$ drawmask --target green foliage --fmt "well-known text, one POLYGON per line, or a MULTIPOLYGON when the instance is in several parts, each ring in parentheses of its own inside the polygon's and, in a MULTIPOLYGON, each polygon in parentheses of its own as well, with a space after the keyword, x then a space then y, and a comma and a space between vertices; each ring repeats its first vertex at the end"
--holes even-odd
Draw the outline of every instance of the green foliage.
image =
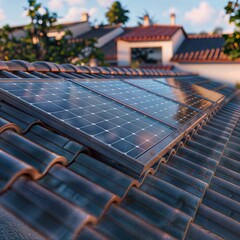
POLYGON ((213 34, 222 34, 223 32, 223 28, 221 27, 215 27, 213 31, 213 34))
POLYGON ((59 32, 63 31, 63 27, 60 25, 54 25, 56 22, 58 17, 56 13, 50 13, 48 9, 43 7, 41 3, 37 3, 37 0, 28 0, 28 5, 25 9, 30 19, 30 24, 25 27, 25 36, 21 38, 14 38, 13 31, 8 25, 4 26, 0 32, 0 57, 2 60, 19 59, 27 60, 31 62, 36 60, 49 61, 60 63, 66 62, 71 63, 83 63, 88 64, 91 58, 94 58, 98 60, 101 65, 104 61, 104 56, 100 49, 95 46, 97 42, 95 39, 89 39, 76 42, 71 41, 72 35, 70 31, 65 31, 64 36, 60 39, 56 39, 52 37, 48 37, 48 32, 53 29, 59 32))
POLYGON ((151 25, 152 25, 156 23, 157 21, 154 16, 150 16, 150 15, 145 9, 143 14, 142 12, 142 15, 138 17, 138 26, 143 26, 145 16, 146 17, 150 18, 149 19, 150 26, 151 25))
POLYGON ((236 89, 240 89, 240 82, 238 82, 235 86, 236 89))
POLYGON ((110 25, 114 25, 125 24, 129 19, 128 15, 129 11, 129 10, 123 8, 120 2, 119 1, 115 1, 112 5, 108 10, 106 14, 104 15, 107 17, 109 24, 110 25))
POLYGON ((240 24, 240 8, 237 0, 234 4, 232 1, 229 1, 226 7, 225 8, 226 13, 229 15, 229 21, 230 23, 234 23, 236 27, 236 29, 233 34, 227 35, 229 34, 224 34, 225 43, 224 48, 224 53, 230 56, 232 60, 240 57, 240 30, 239 32, 240 24))

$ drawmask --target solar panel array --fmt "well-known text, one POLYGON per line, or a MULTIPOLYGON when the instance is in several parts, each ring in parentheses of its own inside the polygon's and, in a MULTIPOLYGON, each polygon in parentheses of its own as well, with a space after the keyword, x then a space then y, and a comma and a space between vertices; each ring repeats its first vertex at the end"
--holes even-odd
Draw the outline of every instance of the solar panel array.
POLYGON ((148 117, 105 97, 88 90, 69 81, 56 81, 52 82, 18 82, 14 83, 10 82, 1 84, 3 89, 16 96, 37 108, 73 127, 93 137, 123 153, 135 158, 160 141, 172 132, 172 128, 155 120, 148 117))
MULTIPOLYGON (((28 80, 13 79, 6 81, 2 80, 1 85, 1 96, 6 95, 28 107, 32 112, 36 111, 41 112, 61 125, 60 131, 64 131, 65 127, 71 128, 78 132, 83 139, 89 139, 83 143, 90 143, 92 141, 96 144, 100 144, 102 153, 105 151, 112 153, 113 159, 128 168, 139 173, 143 170, 145 166, 154 163, 153 159, 160 153, 154 152, 155 146, 164 142, 167 138, 178 130, 184 131, 184 126, 202 114, 206 109, 214 104, 213 100, 203 97, 204 93, 193 94, 179 88, 167 85, 167 80, 165 83, 154 80, 88 80, 61 80, 57 79, 39 80, 28 79, 28 80), (152 158, 144 158, 146 152, 151 152, 152 158), (135 170, 133 161, 140 165, 139 169, 135 170)), ((43 119, 48 122, 48 117, 43 119)))
POLYGON ((126 104, 130 105, 136 109, 158 120, 175 127, 178 127, 186 122, 199 112, 186 107, 185 106, 170 100, 146 91, 131 85, 125 82, 115 80, 117 81, 106 81, 102 82, 96 81, 92 82, 92 81, 80 83, 83 85, 89 87, 95 91, 102 93, 119 101, 126 104))
POLYGON ((200 110, 205 109, 211 105, 213 104, 209 101, 204 99, 185 91, 175 88, 172 87, 153 80, 126 80, 130 83, 140 87, 147 90, 151 92, 173 100, 186 105, 189 107, 192 107, 200 110))
POLYGON ((223 98, 223 95, 219 93, 214 91, 210 88, 209 89, 202 86, 201 85, 200 80, 198 81, 191 77, 187 77, 185 78, 165 78, 157 79, 156 81, 173 87, 178 88, 182 91, 188 92, 192 94, 194 94, 200 97, 201 98, 215 102, 216 102, 223 98))

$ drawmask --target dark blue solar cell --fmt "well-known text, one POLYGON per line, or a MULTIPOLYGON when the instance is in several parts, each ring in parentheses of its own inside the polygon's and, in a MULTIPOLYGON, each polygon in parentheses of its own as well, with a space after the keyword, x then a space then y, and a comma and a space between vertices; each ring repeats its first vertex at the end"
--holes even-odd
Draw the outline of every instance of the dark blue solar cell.
POLYGON ((53 113, 54 116, 58 118, 60 118, 64 120, 67 119, 76 118, 77 116, 77 115, 71 112, 64 110, 65 111, 61 111, 53 113))
POLYGON ((100 133, 104 132, 104 129, 100 127, 96 126, 98 125, 92 124, 91 125, 84 127, 83 127, 80 129, 90 135, 98 135, 100 133))
POLYGON ((119 141, 111 145, 113 146, 113 147, 123 152, 124 153, 126 153, 130 151, 136 147, 132 144, 124 140, 119 140, 119 141))
POLYGON ((105 142, 105 143, 110 145, 114 143, 119 141, 121 138, 118 136, 108 131, 104 131, 104 132, 99 133, 101 134, 96 135, 96 138, 103 142, 105 142))
POLYGON ((71 118, 64 121, 66 122, 70 125, 75 127, 78 128, 85 126, 87 126, 91 125, 91 122, 86 119, 85 119, 81 117, 74 117, 76 118, 71 118))
POLYGON ((97 127, 98 126, 104 129, 111 129, 115 127, 116 125, 113 123, 107 120, 104 120, 104 121, 97 123, 97 127))
POLYGON ((33 104, 34 106, 39 108, 47 112, 51 113, 63 110, 65 109, 53 103, 49 102, 42 102, 38 103, 34 102, 33 104))

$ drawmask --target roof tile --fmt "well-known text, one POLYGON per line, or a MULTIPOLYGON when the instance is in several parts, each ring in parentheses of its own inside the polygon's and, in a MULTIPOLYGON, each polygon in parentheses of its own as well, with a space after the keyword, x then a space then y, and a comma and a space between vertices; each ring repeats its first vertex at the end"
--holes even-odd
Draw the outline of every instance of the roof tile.
POLYGON ((239 58, 234 60, 230 59, 230 57, 223 53, 222 49, 224 45, 224 38, 220 35, 188 35, 188 37, 182 44, 172 58, 173 63, 174 62, 193 63, 218 63, 220 62, 225 63, 223 62, 239 63, 240 59, 239 58))
MULTIPOLYGON (((21 222, 24 230, 36 238, 67 239, 83 239, 87 237, 95 239, 173 239, 177 238, 196 239, 220 239, 229 237, 234 240, 239 234, 239 210, 240 206, 239 185, 239 166, 237 156, 239 152, 240 104, 240 97, 236 97, 228 103, 224 101, 216 104, 220 109, 216 109, 187 136, 177 145, 171 147, 167 155, 140 177, 112 161, 111 156, 105 156, 98 154, 95 149, 88 149, 79 142, 73 141, 71 134, 67 135, 64 129, 58 131, 28 114, 23 112, 18 105, 13 106, 6 99, 1 101, 0 115, 3 119, 2 126, 13 126, 12 122, 23 130, 17 133, 11 128, 3 128, 1 133, 2 141, 2 155, 0 163, 0 172, 3 168, 8 170, 0 174, 1 186, 4 191, 0 196, 0 217, 5 216, 13 221, 13 225, 18 229, 21 222), (57 156, 61 156, 65 166, 52 162, 57 156), (32 172, 38 170, 42 172, 41 179, 35 180, 37 175, 32 172)), ((182 84, 176 86, 177 82, 173 77, 169 80, 174 86, 193 91, 186 82, 193 81, 202 87, 217 91, 233 97, 234 90, 218 83, 214 83, 200 77, 188 78, 180 77, 182 84)), ((128 70, 130 78, 138 77, 142 74, 152 76, 185 74, 181 72, 172 71, 128 70)), ((102 78, 113 77, 107 73, 93 73, 96 69, 87 69, 86 76, 102 78)), ((63 69, 68 70, 67 77, 74 73, 76 78, 86 77, 81 73, 77 73, 76 69, 68 66, 63 69)), ((7 229, 0 232, 0 239, 5 238, 11 229, 3 217, 1 221, 7 229)), ((62 82, 66 73, 58 72, 53 73, 49 70, 41 69, 48 75, 54 77, 60 76, 62 82)), ((126 77, 126 71, 119 69, 125 73, 121 76, 126 77)), ((21 74, 12 69, 13 74, 21 74)), ((35 75, 39 69, 30 73, 35 75)), ((19 234, 26 236, 19 229, 19 234)))
POLYGON ((118 40, 131 41, 161 41, 170 40, 173 35, 180 29, 182 29, 183 28, 179 26, 151 25, 153 26, 141 27, 137 27, 129 28, 127 29, 127 33, 124 34, 119 37, 118 40))

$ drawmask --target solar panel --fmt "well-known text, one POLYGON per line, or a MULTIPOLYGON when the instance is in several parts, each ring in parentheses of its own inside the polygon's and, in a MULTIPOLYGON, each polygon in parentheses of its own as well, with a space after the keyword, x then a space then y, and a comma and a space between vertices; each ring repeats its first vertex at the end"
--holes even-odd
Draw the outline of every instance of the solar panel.
MULTIPOLYGON (((108 151, 112 149, 116 152, 121 153, 122 158, 118 156, 118 161, 130 168, 132 160, 137 161, 141 167, 140 172, 145 165, 150 163, 152 159, 145 159, 137 160, 137 158, 161 141, 174 131, 173 128, 139 112, 125 106, 117 102, 89 90, 69 81, 43 81, 39 80, 31 81, 23 81, 19 80, 12 82, 1 82, 1 89, 15 97, 27 106, 32 108, 32 111, 36 110, 42 112, 42 120, 48 121, 53 127, 61 126, 58 130, 62 130, 64 127, 68 126, 76 130, 82 134, 79 140, 84 143, 83 135, 88 138, 87 144, 96 141, 102 143, 100 150, 108 151), (125 156, 128 156, 127 160, 125 156)), ((80 136, 72 134, 72 138, 80 136)))
POLYGON ((162 78, 156 79, 156 81, 176 88, 180 88, 182 90, 198 96, 205 99, 215 102, 217 102, 223 100, 223 95, 214 91, 207 89, 202 86, 196 85, 197 84, 192 84, 193 81, 182 81, 182 78, 175 77, 173 78, 162 78))
POLYGON ((201 110, 205 109, 212 105, 212 102, 209 101, 201 98, 188 92, 186 92, 181 89, 175 88, 161 83, 153 80, 125 80, 128 82, 151 92, 179 102, 193 108, 201 110))
POLYGON ((190 120, 198 113, 197 110, 194 110, 183 105, 157 95, 146 91, 131 85, 122 81, 117 80, 113 81, 94 81, 82 82, 78 81, 77 83, 89 88, 99 93, 110 97, 118 101, 142 112, 160 121, 177 128, 184 124, 190 120))

